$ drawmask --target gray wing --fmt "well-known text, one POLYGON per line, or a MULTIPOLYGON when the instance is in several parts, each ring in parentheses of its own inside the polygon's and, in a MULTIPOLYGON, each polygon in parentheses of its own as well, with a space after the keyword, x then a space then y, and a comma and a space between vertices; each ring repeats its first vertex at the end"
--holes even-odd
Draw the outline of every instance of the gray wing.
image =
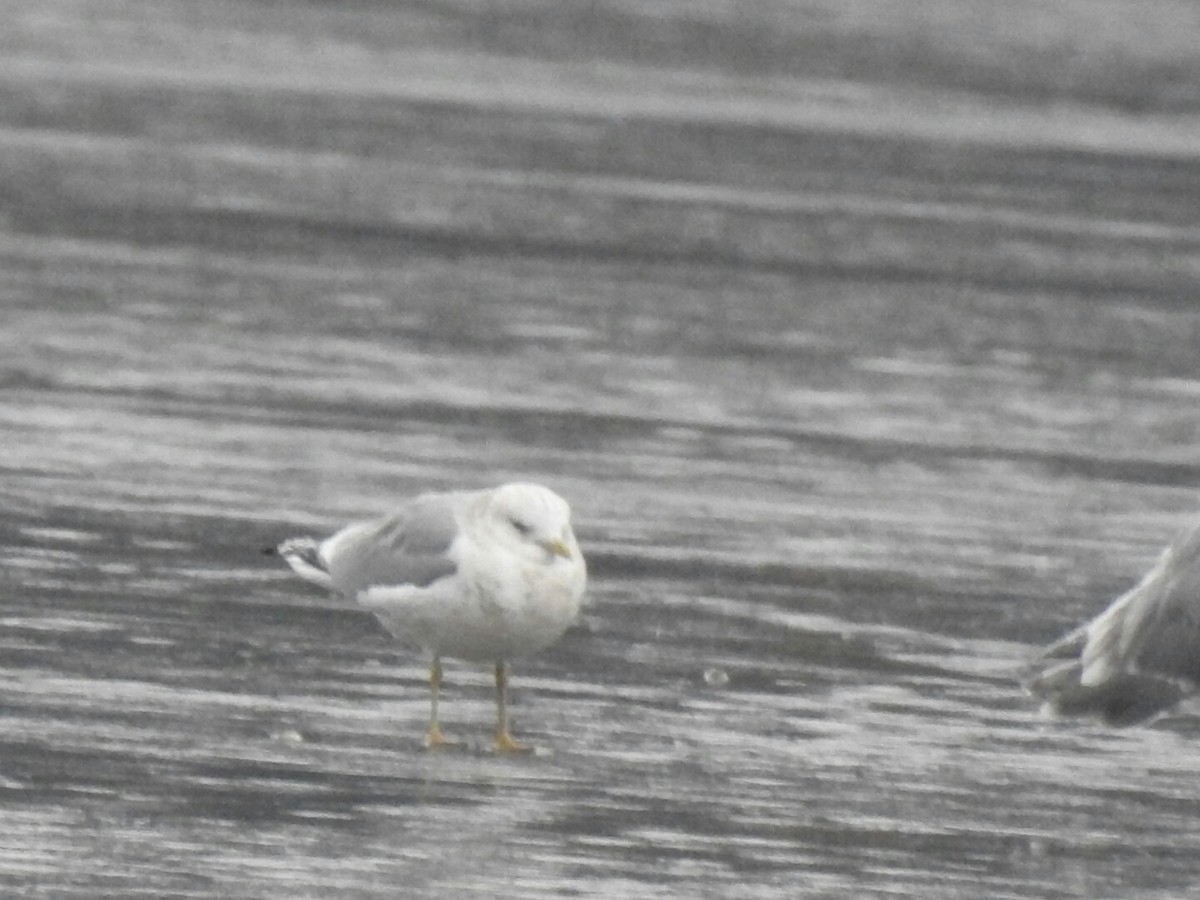
POLYGON ((1142 581, 1093 620, 1069 633, 1046 649, 1035 666, 1028 688, 1051 701, 1062 714, 1099 714, 1112 724, 1131 724, 1145 719, 1175 703, 1200 683, 1200 521, 1181 534, 1142 581))
POLYGON ((455 573, 457 565, 447 554, 460 531, 456 515, 466 496, 461 494, 423 495, 398 512, 385 518, 350 526, 327 540, 321 548, 334 588, 347 597, 355 597, 362 591, 372 587, 426 586, 455 573))
POLYGON ((1116 654, 1139 671, 1184 678, 1200 684, 1200 522, 1196 522, 1180 535, 1142 582, 1119 601, 1124 607, 1120 624, 1094 637, 1095 649, 1089 647, 1085 652, 1085 666, 1089 655, 1106 653, 1116 654))

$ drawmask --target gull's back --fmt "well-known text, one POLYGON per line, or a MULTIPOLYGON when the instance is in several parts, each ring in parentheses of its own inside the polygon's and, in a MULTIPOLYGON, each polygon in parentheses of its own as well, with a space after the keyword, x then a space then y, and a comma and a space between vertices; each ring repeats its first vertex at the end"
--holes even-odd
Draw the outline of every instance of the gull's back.
POLYGON ((456 564, 450 552, 459 533, 459 511, 472 495, 463 493, 422 495, 393 514, 380 519, 350 525, 321 544, 321 556, 325 560, 333 588, 351 599, 371 587, 425 587, 456 572, 456 564))

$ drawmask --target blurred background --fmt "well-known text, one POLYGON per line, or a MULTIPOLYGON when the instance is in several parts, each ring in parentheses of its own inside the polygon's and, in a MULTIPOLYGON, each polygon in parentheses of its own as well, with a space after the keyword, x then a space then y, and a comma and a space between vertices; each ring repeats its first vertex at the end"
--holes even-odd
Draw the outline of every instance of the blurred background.
POLYGON ((1041 721, 1017 679, 1034 650, 1130 587, 1199 505, 1200 7, 1190 0, 935 0, 898 4, 875 0, 343 0, 0 0, 0 491, 1 621, 0 886, 25 897, 373 897, 382 896, 831 897, 1176 897, 1199 876, 1194 712, 1127 732, 1041 721), (443 721, 469 740, 463 753, 423 753, 424 664, 359 612, 311 591, 258 551, 296 533, 322 534, 426 489, 487 486, 518 478, 542 481, 569 498, 592 575, 590 611, 558 647, 515 668, 517 729, 546 751, 517 762, 486 753, 487 673, 450 670, 443 721))

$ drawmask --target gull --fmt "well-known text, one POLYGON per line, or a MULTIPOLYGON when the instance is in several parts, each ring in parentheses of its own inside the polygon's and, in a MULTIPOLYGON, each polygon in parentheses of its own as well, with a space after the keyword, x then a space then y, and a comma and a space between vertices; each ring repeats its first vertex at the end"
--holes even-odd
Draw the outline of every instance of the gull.
POLYGON ((1187 527, 1161 556, 1145 577, 1095 618, 1072 631, 1048 647, 1035 662, 1028 689, 1045 700, 1046 711, 1060 715, 1094 715, 1109 725, 1124 726, 1141 723, 1167 710, 1200 687, 1200 520, 1187 527))
POLYGON ((503 753, 530 749, 511 736, 508 709, 508 661, 540 650, 556 642, 580 613, 586 582, 586 566, 571 527, 568 503, 546 487, 528 483, 509 483, 491 490, 422 494, 384 518, 350 524, 321 542, 307 536, 283 541, 276 550, 299 576, 369 609, 394 638, 421 647, 430 659, 431 715, 426 743, 430 748, 449 743, 438 722, 438 698, 442 680, 442 657, 451 657, 493 665, 497 703, 496 748, 503 753))

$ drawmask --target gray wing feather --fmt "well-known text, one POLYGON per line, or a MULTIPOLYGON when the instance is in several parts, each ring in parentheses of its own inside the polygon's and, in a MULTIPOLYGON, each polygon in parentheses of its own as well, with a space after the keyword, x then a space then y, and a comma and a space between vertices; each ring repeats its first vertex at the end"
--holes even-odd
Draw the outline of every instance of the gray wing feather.
POLYGON ((371 587, 427 586, 440 579, 454 574, 458 566, 449 555, 451 546, 460 533, 456 512, 462 501, 461 494, 422 496, 398 512, 385 518, 350 526, 332 537, 321 548, 335 589, 350 598, 371 587))
POLYGON ((1129 724, 1142 720, 1173 704, 1200 683, 1200 521, 1181 534, 1142 581, 1097 617, 1055 642, 1042 654, 1029 683, 1030 689, 1051 701, 1061 714, 1098 712, 1112 724, 1129 724))
POLYGON ((1143 672, 1156 672, 1200 682, 1200 523, 1196 523, 1177 539, 1143 581, 1129 593, 1115 649, 1143 672))

